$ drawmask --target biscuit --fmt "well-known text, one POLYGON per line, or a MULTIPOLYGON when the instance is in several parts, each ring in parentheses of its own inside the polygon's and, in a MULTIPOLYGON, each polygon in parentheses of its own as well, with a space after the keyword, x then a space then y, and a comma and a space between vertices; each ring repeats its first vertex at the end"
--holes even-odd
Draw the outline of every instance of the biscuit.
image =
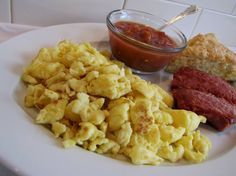
POLYGON ((188 41, 188 46, 180 55, 170 62, 166 68, 166 71, 173 73, 177 71, 181 67, 188 66, 208 73, 214 75, 218 76, 228 81, 236 81, 236 54, 232 51, 219 42, 213 33, 208 33, 206 34, 199 34, 188 41))

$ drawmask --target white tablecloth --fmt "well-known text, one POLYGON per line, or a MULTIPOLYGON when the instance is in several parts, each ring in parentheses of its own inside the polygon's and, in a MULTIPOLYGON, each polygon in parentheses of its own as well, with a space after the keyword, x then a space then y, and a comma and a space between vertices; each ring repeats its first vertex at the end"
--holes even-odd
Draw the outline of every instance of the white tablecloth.
POLYGON ((40 28, 41 27, 36 26, 20 25, 16 24, 4 23, 0 23, 0 43, 5 41, 17 35, 33 30, 40 28))

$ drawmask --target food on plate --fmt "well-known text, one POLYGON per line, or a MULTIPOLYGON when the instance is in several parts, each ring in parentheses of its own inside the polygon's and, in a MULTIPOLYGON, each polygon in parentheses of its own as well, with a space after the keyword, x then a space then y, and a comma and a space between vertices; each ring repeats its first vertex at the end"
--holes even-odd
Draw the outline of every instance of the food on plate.
POLYGON ((169 63, 169 61, 185 48, 187 43, 186 38, 182 32, 175 28, 176 27, 171 26, 161 31, 158 30, 158 27, 166 22, 162 19, 155 16, 154 15, 139 11, 122 9, 123 10, 115 10, 109 13, 107 17, 107 25, 109 33, 109 39, 113 57, 123 62, 137 72, 153 72, 157 71, 161 69, 169 63))
POLYGON ((226 99, 229 103, 236 105, 236 90, 227 82, 216 76, 208 74, 208 73, 200 71, 199 70, 188 67, 182 67, 173 75, 173 79, 171 85, 171 89, 182 88, 193 89, 208 93, 210 93, 218 97, 226 99))
POLYGON ((228 127, 231 123, 232 124, 236 122, 236 106, 231 104, 223 98, 219 98, 209 93, 207 93, 192 89, 180 88, 178 89, 174 89, 173 91, 173 95, 176 100, 178 108, 196 112, 198 114, 204 115, 207 119, 208 124, 209 123, 218 130, 221 131, 228 127))
POLYGON ((148 82, 133 74, 129 68, 124 67, 124 64, 118 61, 113 61, 101 54, 107 52, 99 52, 88 43, 78 44, 67 41, 63 41, 53 48, 42 48, 39 52, 37 56, 32 62, 24 71, 22 78, 27 85, 27 90, 25 98, 25 105, 28 107, 37 107, 39 112, 36 118, 36 123, 45 125, 50 128, 56 137, 61 139, 65 148, 72 147, 78 145, 90 151, 114 156, 123 155, 130 159, 133 164, 148 164, 157 165, 164 161, 176 162, 183 158, 192 162, 200 162, 205 160, 211 147, 209 139, 201 134, 197 129, 200 123, 206 123, 206 118, 190 111, 184 110, 176 110, 172 109, 173 103, 173 97, 157 85, 148 82))
POLYGON ((189 66, 208 73, 214 75, 218 76, 228 81, 236 81, 236 54, 230 50, 218 41, 214 34, 210 33, 203 35, 204 34, 199 34, 188 41, 188 46, 180 55, 170 62, 166 69, 168 71, 174 73, 180 68, 185 66, 189 66))
POLYGON ((210 75, 201 71, 192 68, 186 67, 182 67, 174 74, 173 79, 171 86, 173 96, 176 102, 177 107, 181 109, 185 109, 194 112, 207 118, 207 122, 217 129, 217 130, 221 131, 228 127, 232 124, 236 122, 236 91, 230 84, 218 77, 210 75))
POLYGON ((176 47, 176 45, 175 41, 165 34, 165 32, 159 31, 149 26, 138 23, 127 21, 119 21, 115 23, 115 27, 119 30, 125 35, 131 38, 150 45, 157 47, 172 48, 176 47))

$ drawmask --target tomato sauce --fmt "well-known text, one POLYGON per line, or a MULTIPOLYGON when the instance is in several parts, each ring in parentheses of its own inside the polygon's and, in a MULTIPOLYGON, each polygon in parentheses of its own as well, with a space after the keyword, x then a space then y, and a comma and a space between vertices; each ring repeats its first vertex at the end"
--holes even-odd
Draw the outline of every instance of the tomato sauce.
POLYGON ((155 48, 150 49, 149 47, 144 47, 134 41, 128 40, 118 35, 115 31, 109 30, 110 45, 111 47, 113 57, 123 62, 128 66, 132 68, 137 72, 153 72, 157 71, 161 69, 170 62, 170 60, 178 54, 175 52, 171 52, 171 50, 176 48, 177 44, 167 35, 164 32, 156 30, 150 27, 145 25, 132 22, 123 21, 119 21, 114 24, 118 29, 122 33, 131 38, 139 41, 145 44, 148 44, 155 48))
POLYGON ((115 25, 122 33, 129 37, 144 43, 154 46, 164 48, 172 48, 176 46, 175 42, 168 36, 164 33, 166 32, 159 31, 155 29, 145 25, 137 23, 124 21, 118 21, 120 22, 116 22, 115 25))

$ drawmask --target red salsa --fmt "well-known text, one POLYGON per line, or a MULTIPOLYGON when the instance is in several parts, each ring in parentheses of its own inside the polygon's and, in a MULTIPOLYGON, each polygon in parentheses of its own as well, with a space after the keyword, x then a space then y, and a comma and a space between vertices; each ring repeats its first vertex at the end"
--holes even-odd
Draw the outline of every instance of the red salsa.
POLYGON ((114 24, 121 32, 127 36, 143 43, 145 43, 155 47, 159 48, 159 50, 154 50, 147 47, 142 47, 141 45, 137 45, 135 41, 130 41, 125 39, 119 35, 117 35, 117 31, 113 31, 110 27, 109 32, 110 44, 112 52, 112 56, 117 59, 123 62, 128 66, 129 66, 135 70, 140 72, 152 72, 157 71, 161 69, 166 65, 176 56, 179 51, 174 50, 178 44, 168 36, 164 32, 156 30, 150 27, 145 25, 127 21, 119 21, 114 24))
POLYGON ((144 43, 154 46, 164 48, 173 48, 177 45, 176 44, 170 37, 165 34, 165 32, 159 31, 151 27, 141 24, 133 22, 123 21, 118 21, 120 22, 116 22, 115 25, 122 33, 129 37, 144 43))

